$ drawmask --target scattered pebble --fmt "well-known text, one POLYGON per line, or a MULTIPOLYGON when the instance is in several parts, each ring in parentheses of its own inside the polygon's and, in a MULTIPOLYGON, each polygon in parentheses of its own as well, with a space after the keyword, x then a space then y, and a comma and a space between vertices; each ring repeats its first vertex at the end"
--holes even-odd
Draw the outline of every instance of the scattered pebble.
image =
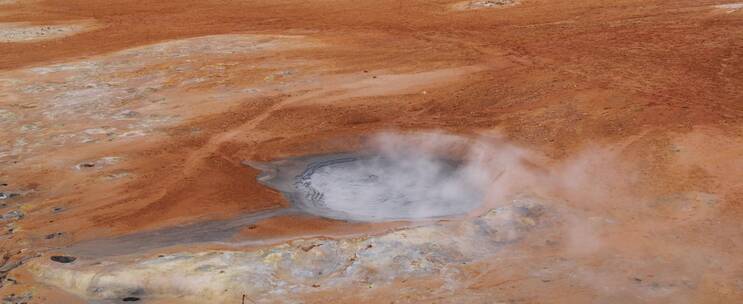
POLYGON ((53 261, 60 263, 69 263, 73 262, 77 259, 76 257, 66 256, 52 256, 50 259, 53 261))
POLYGON ((6 221, 9 220, 18 220, 23 218, 24 216, 23 212, 22 212, 18 210, 13 210, 9 212, 1 216, 0 215, 0 220, 6 221))
POLYGON ((62 236, 64 234, 61 232, 56 232, 58 233, 54 233, 46 235, 45 239, 47 239, 47 240, 62 236))
POLYGON ((80 163, 75 166, 76 169, 81 170, 98 167, 102 167, 110 165, 115 164, 121 160, 121 158, 119 157, 105 157, 92 161, 88 161, 80 163))
POLYGON ((133 302, 138 301, 141 299, 137 297, 126 297, 121 299, 123 300, 121 301, 128 302, 133 302))
POLYGON ((0 200, 4 200, 13 198, 21 195, 18 193, 0 192, 0 200))

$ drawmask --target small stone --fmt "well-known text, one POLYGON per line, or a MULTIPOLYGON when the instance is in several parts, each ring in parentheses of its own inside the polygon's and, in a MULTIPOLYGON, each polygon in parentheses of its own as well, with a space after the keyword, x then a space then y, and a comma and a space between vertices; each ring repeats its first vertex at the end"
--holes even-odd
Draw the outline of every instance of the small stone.
POLYGON ((91 168, 95 167, 95 164, 93 163, 83 163, 78 166, 81 168, 91 168))
POLYGON ((126 297, 121 299, 123 300, 121 301, 128 302, 133 302, 138 301, 141 299, 137 297, 126 297))
POLYGON ((21 211, 17 210, 13 210, 1 216, 0 215, 0 220, 19 220, 23 218, 25 216, 24 215, 21 211))
POLYGON ((60 263, 69 263, 73 262, 77 259, 76 257, 66 256, 52 256, 50 259, 53 261, 60 263))
POLYGON ((58 232, 56 233, 49 234, 44 238, 48 239, 52 239, 56 237, 62 236, 63 234, 62 232, 58 232))

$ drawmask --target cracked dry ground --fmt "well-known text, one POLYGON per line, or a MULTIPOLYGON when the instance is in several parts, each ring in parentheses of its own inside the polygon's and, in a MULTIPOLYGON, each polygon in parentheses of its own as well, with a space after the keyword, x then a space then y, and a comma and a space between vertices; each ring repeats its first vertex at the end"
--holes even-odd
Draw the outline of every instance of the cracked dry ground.
POLYGON ((344 303, 738 303, 743 301, 743 3, 727 1, 563 0, 483 1, 268 1, 0 0, 0 242, 3 252, 0 295, 5 303, 344 303), (516 147, 538 157, 511 168, 509 185, 493 184, 500 194, 483 212, 461 219, 421 222, 354 223, 279 211, 289 204, 280 194, 258 183, 257 170, 242 164, 306 155, 353 151, 381 131, 409 134, 432 131, 516 147))

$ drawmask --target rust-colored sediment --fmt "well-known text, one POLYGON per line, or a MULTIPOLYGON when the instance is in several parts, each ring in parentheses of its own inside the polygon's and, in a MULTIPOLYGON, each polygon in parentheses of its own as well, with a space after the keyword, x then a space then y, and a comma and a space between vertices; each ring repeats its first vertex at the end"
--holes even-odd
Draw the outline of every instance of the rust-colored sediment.
MULTIPOLYGON (((511 245, 503 255, 527 257, 506 262, 495 258, 460 267, 459 281, 463 303, 495 298, 499 302, 552 303, 651 303, 658 299, 696 303, 733 303, 743 301, 742 210, 743 146, 743 10, 714 1, 568 1, 524 0, 505 7, 453 10, 454 1, 147 1, 117 0, 0 1, 0 23, 40 25, 69 24, 83 20, 91 27, 50 38, 0 44, 0 172, 1 192, 22 194, 2 201, 2 212, 22 211, 23 219, 4 216, 3 248, 13 260, 59 250, 71 244, 205 221, 230 219, 240 214, 288 206, 280 194, 257 183, 258 171, 242 164, 244 160, 265 161, 300 155, 354 150, 377 131, 439 131, 475 138, 496 135, 543 156, 539 171, 559 171, 589 150, 612 155, 612 166, 594 157, 587 161, 603 180, 580 178, 562 189, 566 205, 591 219, 577 223, 558 251, 549 237, 511 245), (614 187, 608 192, 590 192, 603 182, 614 187), (536 274, 540 267, 556 275, 550 278, 536 274), (638 268, 616 274, 636 260, 638 268), (75 168, 80 163, 97 163, 92 167, 75 168), (62 231, 63 235, 49 239, 45 236, 62 231)), ((396 228, 398 224, 355 224, 302 216, 269 219, 242 229, 233 241, 373 234, 396 228)), ((306 297, 307 302, 379 302, 404 298, 401 287, 416 290, 404 302, 447 302, 447 298, 422 297, 425 290, 444 288, 440 281, 414 280, 379 287, 371 298, 356 299, 352 293, 321 291, 306 297)), ((2 296, 33 291, 32 303, 49 303, 50 299, 72 303, 83 300, 51 286, 39 285, 22 265, 9 274, 19 283, 3 282, 2 296)))

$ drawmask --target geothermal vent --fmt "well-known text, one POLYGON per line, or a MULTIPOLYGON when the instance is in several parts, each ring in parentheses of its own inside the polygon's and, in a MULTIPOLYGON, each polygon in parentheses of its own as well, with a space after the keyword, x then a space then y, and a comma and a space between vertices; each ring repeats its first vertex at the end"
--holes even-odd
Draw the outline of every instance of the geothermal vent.
POLYGON ((481 192, 475 181, 466 174, 467 170, 462 163, 439 158, 413 157, 364 156, 343 154, 297 159, 275 163, 272 173, 260 178, 266 184, 282 191, 297 208, 308 213, 329 218, 360 221, 378 221, 423 219, 462 215, 478 207, 482 198, 481 192))

